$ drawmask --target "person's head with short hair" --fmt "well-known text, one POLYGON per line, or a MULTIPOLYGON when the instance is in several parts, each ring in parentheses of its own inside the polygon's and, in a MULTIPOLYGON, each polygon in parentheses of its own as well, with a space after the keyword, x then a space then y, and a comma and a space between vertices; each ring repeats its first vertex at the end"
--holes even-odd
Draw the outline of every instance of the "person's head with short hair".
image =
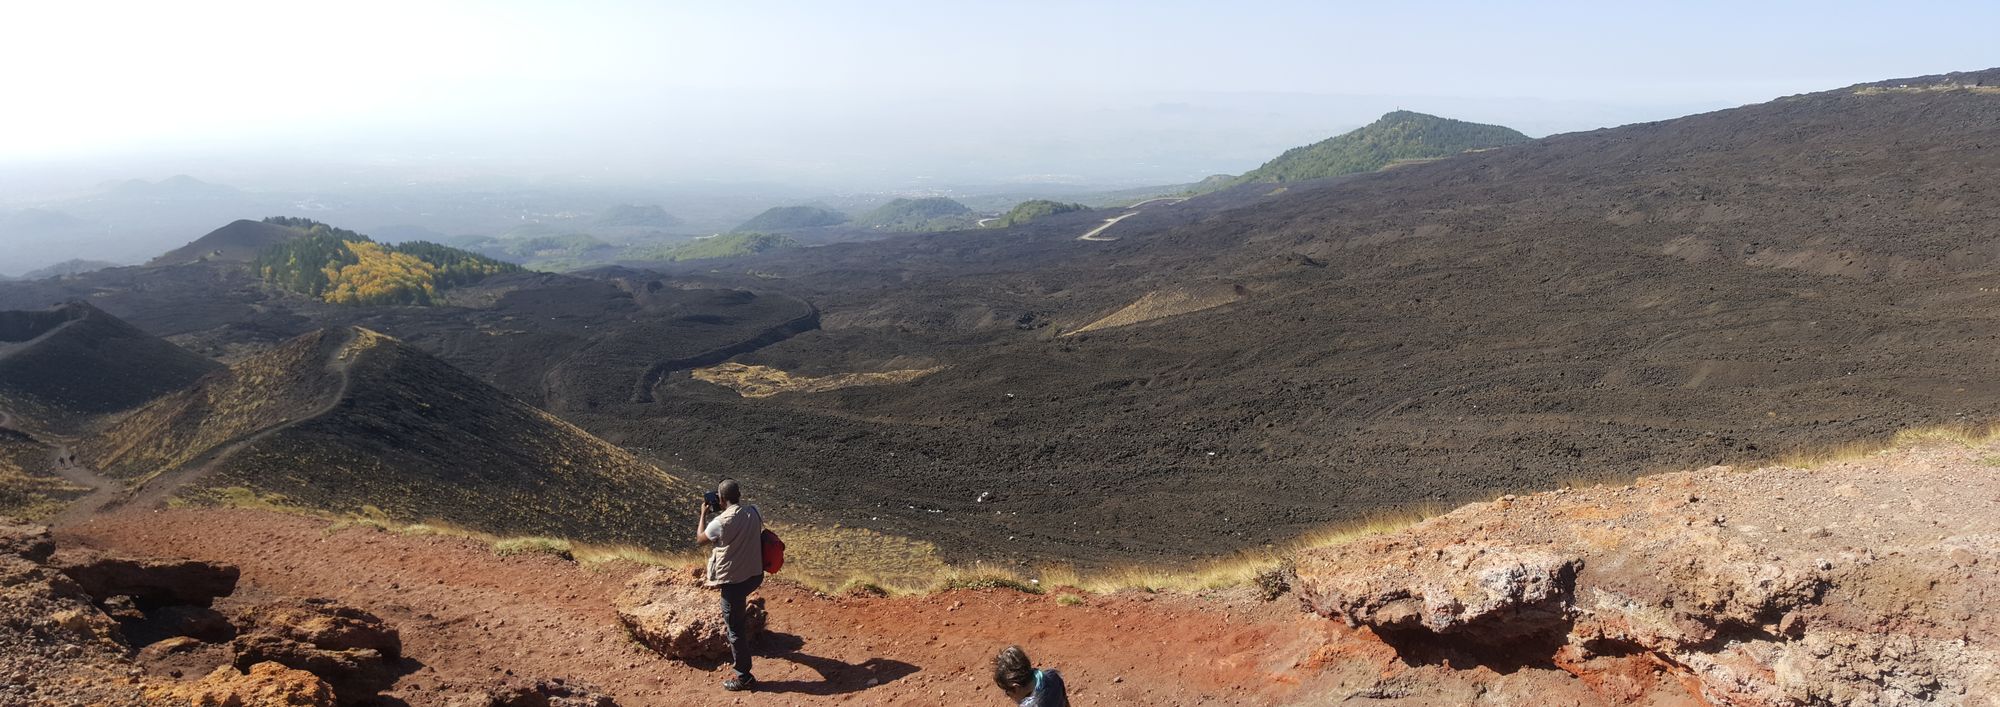
POLYGON ((1035 684, 1035 669, 1025 652, 1018 646, 1009 646, 999 652, 993 661, 993 678, 997 686, 1011 698, 1018 701, 1032 695, 1035 684))
POLYGON ((717 495, 730 506, 739 505, 741 501, 741 493, 740 484, 732 479, 724 479, 717 485, 717 495))

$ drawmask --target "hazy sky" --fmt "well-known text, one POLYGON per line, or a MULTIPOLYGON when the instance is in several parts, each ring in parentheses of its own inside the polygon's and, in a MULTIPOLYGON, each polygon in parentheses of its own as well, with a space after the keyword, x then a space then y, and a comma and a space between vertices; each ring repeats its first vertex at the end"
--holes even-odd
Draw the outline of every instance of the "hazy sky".
MULTIPOLYGON (((1089 152, 1098 138, 1121 133, 1114 120, 1142 120, 1126 131, 1186 131, 1189 151, 1215 150, 1214 168, 1161 158, 1161 173, 1230 168, 1268 148, 1358 125, 1355 117, 1319 107, 1325 97, 1368 97, 1353 115, 1438 102, 1472 119, 1506 119, 1533 134, 1657 118, 1859 82, 2000 64, 2000 3, 1686 2, 1027 2, 426 2, 422 0, 101 2, 8 2, 0 12, 0 166, 143 153, 178 155, 288 149, 372 159, 414 159, 433 153, 527 165, 539 160, 602 161, 626 171, 739 163, 786 169, 906 171, 911 177, 961 160, 1002 159, 1001 149, 1089 152)), ((994 165, 995 175, 1053 170, 1046 159, 994 165)), ((1103 159, 1147 160, 1114 149, 1103 159)))

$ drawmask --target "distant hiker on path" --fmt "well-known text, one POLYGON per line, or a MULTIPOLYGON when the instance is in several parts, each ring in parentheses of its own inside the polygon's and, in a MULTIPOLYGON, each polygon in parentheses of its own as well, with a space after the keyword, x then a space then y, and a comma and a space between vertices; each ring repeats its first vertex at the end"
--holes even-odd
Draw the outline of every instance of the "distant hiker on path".
POLYGON ((714 543, 707 565, 705 585, 719 589, 735 675, 722 684, 727 691, 751 690, 757 685, 752 673, 752 657, 746 634, 746 607, 748 596, 762 584, 764 577, 762 546, 763 521, 756 507, 742 505, 740 485, 735 480, 725 479, 718 484, 716 491, 704 496, 696 529, 696 543, 714 543), (712 520, 707 516, 711 510, 719 512, 712 520))
POLYGON ((1010 699, 1018 701, 1019 707, 1068 707, 1065 685, 1059 672, 1053 669, 1035 669, 1024 651, 1019 646, 1008 646, 994 658, 993 675, 996 685, 1001 688, 1010 699))

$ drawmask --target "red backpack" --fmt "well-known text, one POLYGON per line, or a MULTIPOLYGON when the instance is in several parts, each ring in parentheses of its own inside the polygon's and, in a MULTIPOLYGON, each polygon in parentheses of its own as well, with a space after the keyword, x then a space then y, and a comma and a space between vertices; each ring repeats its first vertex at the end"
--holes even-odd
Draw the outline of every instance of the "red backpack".
POLYGON ((775 532, 765 528, 760 535, 763 571, 768 574, 778 573, 782 569, 784 562, 785 544, 775 532))

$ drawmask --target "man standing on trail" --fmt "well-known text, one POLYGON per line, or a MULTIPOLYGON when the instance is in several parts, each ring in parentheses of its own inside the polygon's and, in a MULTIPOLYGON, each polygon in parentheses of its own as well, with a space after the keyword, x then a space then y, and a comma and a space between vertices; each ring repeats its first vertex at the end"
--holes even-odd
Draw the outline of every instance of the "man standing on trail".
POLYGON ((756 507, 742 505, 740 485, 733 478, 719 482, 716 492, 703 500, 696 530, 696 543, 714 543, 705 573, 705 585, 719 589, 735 675, 723 683, 724 690, 739 691, 755 689, 756 681, 751 672, 752 658, 746 635, 747 598, 764 580, 762 549, 763 520, 756 507), (712 510, 719 511, 711 521, 707 514, 712 510))

